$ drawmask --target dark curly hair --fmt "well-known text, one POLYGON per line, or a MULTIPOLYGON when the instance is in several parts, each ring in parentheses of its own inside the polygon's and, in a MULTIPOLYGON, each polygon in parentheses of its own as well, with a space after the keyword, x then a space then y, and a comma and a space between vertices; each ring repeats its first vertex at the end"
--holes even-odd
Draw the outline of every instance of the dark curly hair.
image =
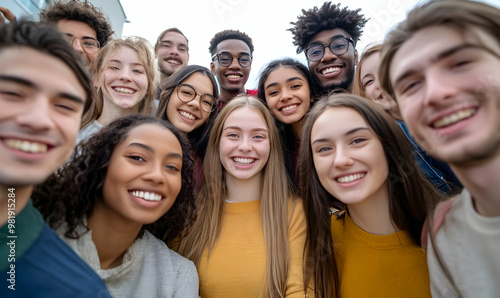
POLYGON ((91 78, 88 70, 81 58, 74 50, 65 37, 57 30, 46 25, 22 19, 17 22, 13 22, 0 27, 0 51, 8 48, 24 46, 46 54, 59 60, 69 67, 76 77, 86 94, 84 109, 84 113, 88 110, 93 100, 93 88, 91 78))
POLYGON ((64 223, 67 225, 66 236, 72 238, 77 238, 81 235, 76 234, 75 230, 77 226, 84 226, 84 220, 91 215, 97 202, 102 199, 103 187, 106 177, 110 159, 117 145, 124 141, 130 131, 137 126, 145 124, 155 124, 167 128, 178 138, 183 153, 182 170, 182 184, 180 192, 170 210, 154 223, 143 226, 138 237, 142 237, 145 229, 166 243, 181 236, 182 232, 189 227, 195 219, 196 212, 193 173, 193 162, 187 142, 177 129, 167 122, 146 115, 134 114, 116 120, 86 141, 81 143, 76 147, 70 163, 54 174, 43 184, 36 187, 32 197, 34 206, 39 209, 50 228, 56 229, 64 223))
POLYGON ((95 30, 97 39, 101 47, 105 45, 111 39, 111 35, 114 33, 110 24, 101 10, 86 0, 82 2, 78 0, 70 0, 69 2, 57 1, 41 10, 39 15, 41 22, 56 23, 60 20, 78 21, 86 24, 94 30, 95 30))
POLYGON ((209 52, 214 56, 217 45, 221 42, 225 40, 232 39, 236 39, 240 40, 244 42, 249 46, 250 50, 250 54, 252 55, 254 48, 252 40, 247 34, 238 30, 225 30, 215 34, 213 38, 211 39, 209 48, 209 52))
POLYGON ((297 48, 297 54, 305 50, 313 37, 320 32, 326 30, 338 28, 345 30, 353 38, 355 46, 362 33, 362 29, 368 20, 364 18, 364 15, 360 14, 361 9, 349 10, 348 7, 340 8, 340 4, 334 5, 330 2, 325 2, 321 8, 315 7, 309 10, 302 9, 303 16, 298 16, 298 21, 289 23, 295 26, 287 30, 292 32, 294 42, 293 43, 297 48))

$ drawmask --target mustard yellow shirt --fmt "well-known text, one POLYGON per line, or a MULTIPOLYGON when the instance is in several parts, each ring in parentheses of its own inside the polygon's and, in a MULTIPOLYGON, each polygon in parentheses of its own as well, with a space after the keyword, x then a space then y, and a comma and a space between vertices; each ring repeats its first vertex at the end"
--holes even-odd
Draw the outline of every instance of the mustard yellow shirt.
MULTIPOLYGON (((198 272, 200 280, 200 296, 204 298, 217 297, 236 297, 240 298, 249 297, 259 297, 262 287, 266 282, 266 251, 260 209, 260 200, 238 203, 225 203, 225 210, 221 233, 209 259, 208 255, 208 248, 204 251, 198 267, 198 272)), ((296 200, 294 211, 290 216, 289 235, 291 265, 286 293, 286 297, 304 297, 302 267, 303 257, 303 251, 306 235, 306 227, 305 218, 301 202, 296 200)), ((288 205, 289 215, 292 210, 292 200, 288 205)))
POLYGON ((346 215, 344 220, 338 219, 334 214, 331 225, 335 256, 339 272, 341 287, 341 294, 342 298, 361 297, 381 297, 385 298, 396 297, 414 298, 431 297, 430 285, 425 251, 412 243, 406 232, 401 231, 388 235, 374 235, 366 232, 354 224, 350 216, 346 215))

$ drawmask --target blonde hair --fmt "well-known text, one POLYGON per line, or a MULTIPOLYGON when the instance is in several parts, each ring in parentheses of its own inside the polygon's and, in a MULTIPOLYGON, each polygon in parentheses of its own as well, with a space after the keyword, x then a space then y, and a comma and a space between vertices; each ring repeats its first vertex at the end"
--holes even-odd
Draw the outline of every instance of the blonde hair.
POLYGON ((382 44, 375 44, 373 45, 368 47, 362 54, 359 60, 354 79, 353 87, 353 91, 352 94, 365 98, 367 98, 366 93, 365 87, 363 85, 361 77, 361 67, 362 65, 368 57, 372 56, 373 54, 380 53, 380 52, 382 48, 382 44))
POLYGON ((147 78, 148 86, 146 93, 142 101, 140 102, 138 112, 141 114, 149 115, 152 102, 156 95, 159 77, 154 55, 151 49, 151 46, 147 40, 136 36, 132 36, 125 39, 115 39, 107 43, 99 52, 95 60, 92 64, 91 69, 95 86, 95 94, 94 99, 89 110, 83 115, 82 120, 81 128, 83 128, 99 117, 103 110, 103 100, 104 102, 102 87, 100 81, 104 71, 106 70, 106 66, 109 62, 111 55, 115 53, 123 47, 127 47, 134 50, 137 54, 141 63, 143 64, 147 78))
POLYGON ((249 107, 254 109, 263 117, 269 132, 270 151, 267 163, 262 170, 261 201, 260 210, 267 254, 266 270, 267 274, 267 284, 261 288, 261 297, 284 297, 290 264, 288 233, 288 200, 291 196, 286 174, 279 136, 274 120, 269 111, 257 98, 242 96, 230 101, 221 112, 215 123, 211 133, 205 158, 204 166, 205 182, 197 199, 198 211, 197 219, 188 233, 181 241, 179 248, 181 254, 191 260, 198 266, 204 250, 208 248, 209 256, 214 247, 221 232, 224 210, 224 200, 227 195, 227 188, 224 176, 224 169, 221 162, 219 153, 220 141, 224 124, 227 118, 234 110, 244 107, 249 107))

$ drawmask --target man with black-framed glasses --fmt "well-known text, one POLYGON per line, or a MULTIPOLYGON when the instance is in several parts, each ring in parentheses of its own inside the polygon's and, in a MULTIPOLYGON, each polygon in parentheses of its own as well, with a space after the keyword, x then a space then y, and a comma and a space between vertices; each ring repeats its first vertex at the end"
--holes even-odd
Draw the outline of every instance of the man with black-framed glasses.
POLYGON ((210 65, 212 73, 216 76, 220 90, 220 96, 218 100, 218 108, 219 110, 230 100, 240 94, 246 94, 256 96, 256 90, 245 90, 245 85, 249 77, 252 62, 254 47, 251 38, 246 34, 237 30, 225 30, 215 34, 211 41, 209 49, 212 61, 210 65))
POLYGON ((58 30, 66 34, 68 40, 76 51, 77 51, 89 67, 94 60, 100 48, 104 46, 110 39, 113 31, 111 26, 102 12, 92 4, 86 1, 70 0, 72 1, 57 1, 46 7, 40 11, 40 21, 46 23, 52 23, 56 25, 58 30))
POLYGON ((367 21, 361 13, 360 15, 360 9, 352 10, 346 8, 340 8, 340 4, 334 5, 330 2, 325 2, 321 8, 315 7, 309 10, 303 10, 303 15, 299 16, 297 21, 290 23, 295 26, 288 30, 292 32, 294 43, 297 47, 297 53, 304 51, 307 59, 309 68, 314 79, 316 95, 320 96, 337 89, 348 92, 352 92, 352 85, 358 58, 358 54, 355 48, 357 42, 362 33, 362 29, 367 21))

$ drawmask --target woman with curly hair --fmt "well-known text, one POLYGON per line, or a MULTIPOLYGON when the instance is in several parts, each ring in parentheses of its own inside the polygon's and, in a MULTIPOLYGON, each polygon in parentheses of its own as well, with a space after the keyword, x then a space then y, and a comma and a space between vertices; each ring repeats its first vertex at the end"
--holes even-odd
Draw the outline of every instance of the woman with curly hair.
POLYGON ((36 190, 33 199, 47 222, 69 246, 73 248, 101 277, 114 297, 198 297, 198 280, 195 265, 168 248, 165 243, 181 236, 182 231, 189 227, 194 218, 195 208, 192 177, 193 167, 187 143, 177 130, 167 123, 149 116, 137 114, 120 118, 80 145, 71 163, 52 176, 36 190))
POLYGON ((191 229, 181 241, 178 251, 197 265, 200 282, 200 295, 205 298, 216 297, 304 297, 302 265, 305 236, 305 227, 304 216, 301 202, 293 198, 287 180, 278 133, 268 109, 257 98, 242 96, 231 100, 222 110, 214 125, 209 141, 204 165, 205 181, 198 198, 198 216, 191 229))
POLYGON ((100 50, 90 70, 93 76, 96 89, 96 94, 89 110, 83 115, 81 129, 76 144, 88 138, 119 117, 137 113, 146 115, 150 113, 150 108, 155 96, 158 77, 158 72, 151 47, 147 41, 140 37, 129 37, 124 40, 118 39, 113 40, 100 50))

